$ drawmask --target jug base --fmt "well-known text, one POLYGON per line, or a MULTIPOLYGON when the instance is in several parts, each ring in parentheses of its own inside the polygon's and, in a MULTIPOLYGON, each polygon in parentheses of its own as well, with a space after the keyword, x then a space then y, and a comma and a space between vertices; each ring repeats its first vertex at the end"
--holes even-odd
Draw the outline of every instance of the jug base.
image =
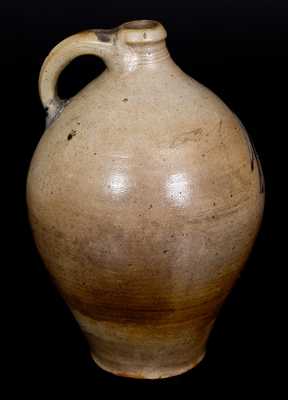
POLYGON ((116 370, 110 367, 106 364, 101 361, 92 353, 91 354, 92 358, 96 365, 107 372, 111 373, 115 375, 128 378, 139 379, 151 379, 149 380, 158 379, 162 379, 180 375, 192 369, 198 365, 205 357, 205 352, 195 361, 190 364, 183 366, 184 367, 161 369, 157 368, 153 371, 154 370, 141 370, 137 371, 137 370, 130 371, 126 369, 120 370, 116 370))

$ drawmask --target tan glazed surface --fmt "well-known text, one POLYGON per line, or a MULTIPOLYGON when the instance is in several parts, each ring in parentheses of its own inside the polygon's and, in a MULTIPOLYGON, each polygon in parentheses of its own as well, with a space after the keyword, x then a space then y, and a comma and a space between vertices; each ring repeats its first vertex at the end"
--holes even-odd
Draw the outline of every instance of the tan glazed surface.
POLYGON ((259 160, 244 128, 238 119, 217 96, 183 72, 170 57, 165 44, 166 31, 160 23, 153 21, 133 21, 111 30, 92 30, 73 35, 54 48, 45 61, 40 73, 39 88, 42 102, 47 111, 47 128, 40 141, 32 159, 27 182, 27 199, 30 219, 37 247, 50 274, 81 327, 90 345, 93 358, 100 367, 115 374, 137 378, 161 378, 179 374, 195 366, 204 357, 206 342, 218 312, 245 263, 259 229, 264 205, 264 183, 259 160), (56 85, 59 74, 72 59, 83 54, 93 54, 105 60, 107 69, 69 101, 59 100, 56 85))

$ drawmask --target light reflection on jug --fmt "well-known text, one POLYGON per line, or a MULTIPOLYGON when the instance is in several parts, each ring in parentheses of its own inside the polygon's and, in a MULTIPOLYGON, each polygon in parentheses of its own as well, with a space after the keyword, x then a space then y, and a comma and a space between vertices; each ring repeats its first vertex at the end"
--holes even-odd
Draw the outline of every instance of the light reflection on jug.
POLYGON ((190 200, 191 196, 190 186, 188 180, 186 173, 178 173, 171 175, 167 178, 166 185, 166 194, 169 201, 174 203, 174 205, 178 207, 182 207, 188 204, 190 200))
POLYGON ((130 186, 129 182, 129 178, 127 174, 122 172, 116 171, 112 171, 112 172, 108 178, 106 188, 107 192, 111 194, 116 197, 116 198, 120 196, 123 197, 128 191, 130 186))

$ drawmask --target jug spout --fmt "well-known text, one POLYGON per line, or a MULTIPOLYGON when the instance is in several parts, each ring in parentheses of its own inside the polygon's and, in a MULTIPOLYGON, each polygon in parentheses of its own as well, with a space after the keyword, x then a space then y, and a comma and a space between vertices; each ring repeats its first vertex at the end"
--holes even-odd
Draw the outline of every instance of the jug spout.
POLYGON ((114 48, 114 52, 111 53, 111 70, 124 71, 131 71, 137 68, 137 66, 154 64, 169 57, 169 54, 167 49, 165 40, 167 36, 166 30, 161 23, 153 20, 135 20, 123 24, 113 29, 97 29, 93 30, 99 42, 105 44, 111 43, 114 48))
POLYGON ((138 44, 143 43, 141 44, 150 43, 155 43, 163 40, 167 37, 167 33, 165 29, 161 23, 157 21, 151 20, 134 20, 136 21, 131 21, 123 24, 119 26, 119 35, 123 41, 129 44, 138 43, 138 44))

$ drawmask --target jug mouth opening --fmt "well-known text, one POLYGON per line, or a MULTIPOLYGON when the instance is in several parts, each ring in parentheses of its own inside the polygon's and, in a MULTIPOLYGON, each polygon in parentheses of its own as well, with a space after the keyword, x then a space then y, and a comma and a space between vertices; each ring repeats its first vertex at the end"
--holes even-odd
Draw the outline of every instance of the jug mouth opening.
POLYGON ((141 20, 136 20, 128 22, 123 24, 122 27, 126 29, 151 29, 156 28, 159 24, 158 22, 153 20, 148 20, 145 19, 141 20))
POLYGON ((127 22, 123 24, 119 28, 119 32, 123 39, 127 43, 135 43, 141 44, 141 43, 145 44, 146 43, 157 42, 165 39, 167 35, 166 30, 160 22, 153 20, 148 20, 145 19, 141 20, 136 20, 127 22))

